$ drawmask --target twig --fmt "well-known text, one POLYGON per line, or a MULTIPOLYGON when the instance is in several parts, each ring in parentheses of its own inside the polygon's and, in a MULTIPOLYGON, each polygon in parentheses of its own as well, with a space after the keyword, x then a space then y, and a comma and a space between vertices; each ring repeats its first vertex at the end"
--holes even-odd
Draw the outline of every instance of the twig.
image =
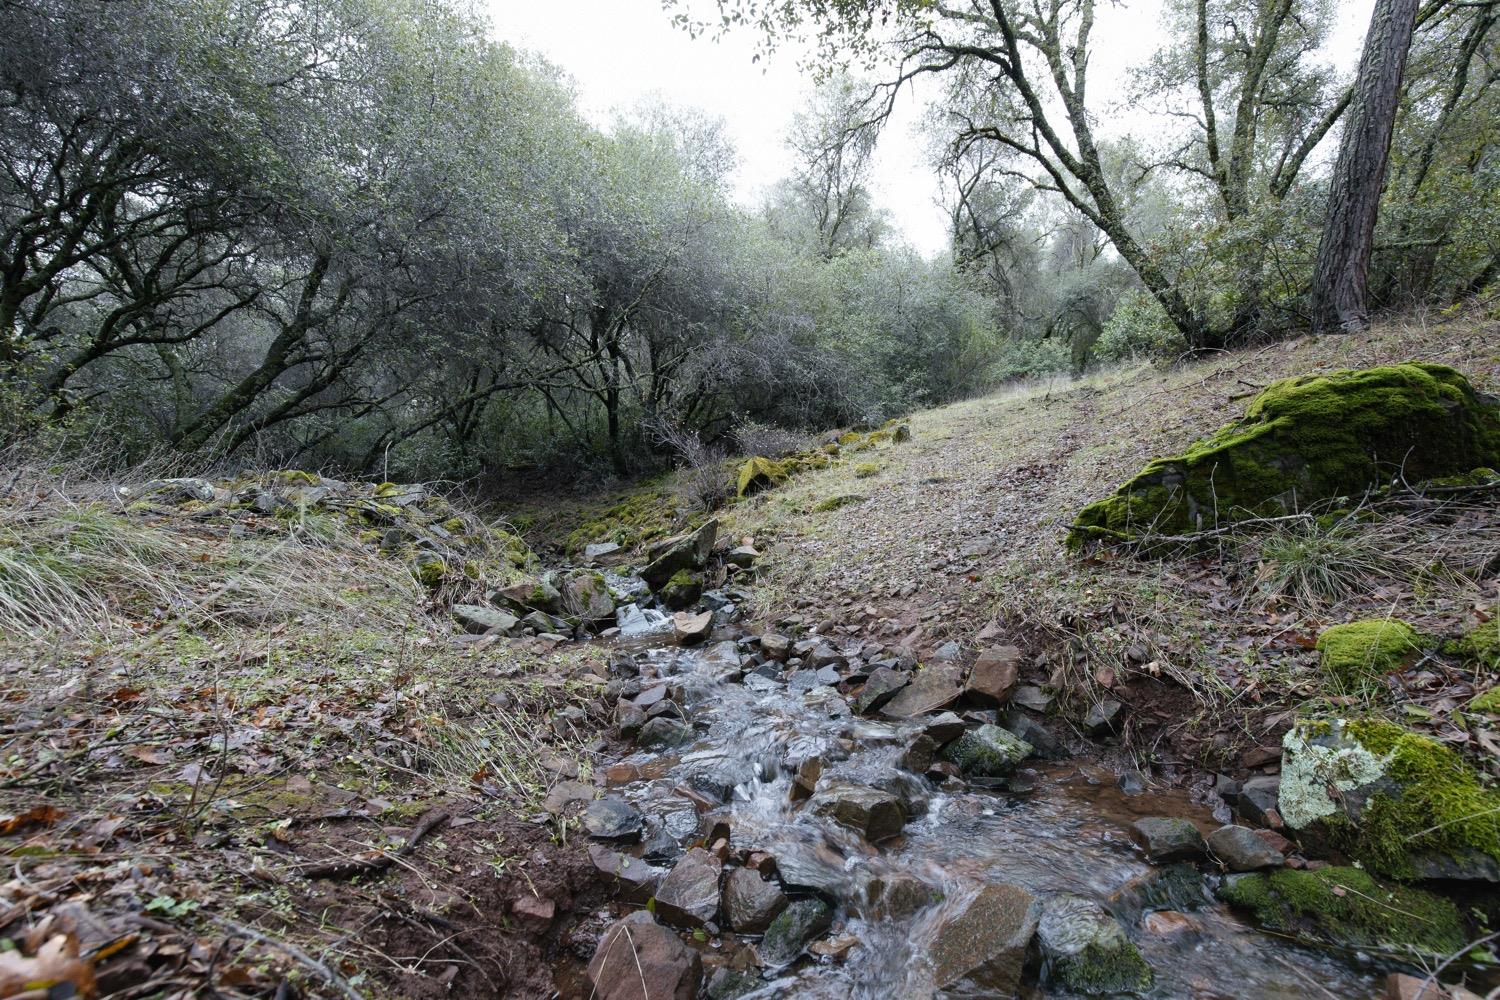
POLYGON ((390 866, 399 858, 408 856, 428 834, 451 818, 450 812, 445 809, 428 811, 419 822, 402 846, 393 852, 380 852, 372 857, 365 857, 315 864, 301 870, 300 874, 309 879, 326 878, 344 878, 359 874, 382 871, 390 866))
POLYGON ((239 935, 284 952, 336 989, 350 1000, 365 1000, 364 996, 359 992, 345 979, 326 965, 291 944, 271 938, 254 929, 236 922, 217 917, 211 917, 215 922, 227 927, 239 935))

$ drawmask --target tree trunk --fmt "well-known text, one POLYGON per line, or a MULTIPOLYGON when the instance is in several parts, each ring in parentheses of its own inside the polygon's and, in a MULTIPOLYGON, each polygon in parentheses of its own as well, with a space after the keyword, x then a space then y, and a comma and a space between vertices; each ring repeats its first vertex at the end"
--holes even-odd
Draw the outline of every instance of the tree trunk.
POLYGON ((1404 69, 1417 14, 1418 0, 1376 0, 1332 181, 1324 229, 1317 256, 1312 295, 1312 326, 1318 332, 1352 332, 1368 327, 1367 280, 1375 230, 1404 69))

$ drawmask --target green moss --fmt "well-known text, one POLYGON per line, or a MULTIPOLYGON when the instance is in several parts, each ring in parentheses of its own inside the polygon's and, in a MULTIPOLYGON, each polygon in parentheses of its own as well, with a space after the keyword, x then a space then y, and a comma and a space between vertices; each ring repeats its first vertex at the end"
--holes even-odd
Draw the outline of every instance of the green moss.
POLYGON ((1478 853, 1500 860, 1500 792, 1482 785, 1478 774, 1452 748, 1383 720, 1350 721, 1346 730, 1364 749, 1382 758, 1386 775, 1399 786, 1391 792, 1378 791, 1369 798, 1356 822, 1335 823, 1333 833, 1337 847, 1375 872, 1395 878, 1414 878, 1413 856, 1461 857, 1478 853))
POLYGON ((854 468, 854 473, 857 478, 867 478, 875 475, 880 471, 881 467, 877 462, 863 462, 857 464, 854 468))
POLYGON ((1059 961, 1053 973, 1061 984, 1072 991, 1092 995, 1111 995, 1124 992, 1145 992, 1155 984, 1153 972, 1133 943, 1127 940, 1120 940, 1110 947, 1091 944, 1078 954, 1059 961))
POLYGON ((776 486, 785 481, 791 474, 787 462, 774 460, 761 456, 755 456, 742 463, 736 473, 736 496, 744 497, 754 492, 776 486))
POLYGON ((280 470, 270 474, 270 479, 278 485, 293 486, 317 486, 321 484, 321 478, 316 474, 301 470, 280 470))
POLYGON ((428 556, 416 560, 414 574, 421 583, 430 588, 436 588, 441 584, 448 571, 447 563, 442 559, 435 556, 428 556))
POLYGON ((1267 387, 1250 404, 1243 419, 1199 441, 1179 455, 1154 460, 1111 496, 1084 507, 1070 531, 1069 546, 1075 549, 1092 540, 1127 541, 1145 534, 1169 535, 1193 532, 1245 517, 1275 515, 1298 509, 1320 500, 1357 495, 1388 482, 1398 469, 1409 483, 1500 464, 1500 409, 1480 397, 1461 373, 1444 366, 1410 363, 1281 380, 1267 387))
POLYGON ((678 610, 686 608, 698 600, 702 593, 703 587, 701 579, 693 573, 684 569, 673 574, 660 591, 661 600, 669 609, 678 610))
POLYGON ((1500 670, 1500 616, 1495 616, 1465 636, 1455 644, 1454 653, 1488 670, 1500 670))
POLYGON ((1318 639, 1316 646, 1321 658, 1322 669, 1339 684, 1343 691, 1352 693, 1376 684, 1388 674, 1399 671, 1411 663, 1420 651, 1420 637, 1412 627, 1403 621, 1392 619, 1378 619, 1335 625, 1325 630, 1318 639))
POLYGON ((401 486, 395 483, 389 482, 382 482, 376 486, 374 493, 375 497, 389 497, 401 494, 403 490, 401 486))
POLYGON ((1347 867, 1331 867, 1312 872, 1282 869, 1269 874, 1252 874, 1228 880, 1219 888, 1220 897, 1233 906, 1251 911, 1260 926, 1277 932, 1303 934, 1331 944, 1415 952, 1443 956, 1462 948, 1466 938, 1459 911, 1452 902, 1421 889, 1385 886, 1363 870, 1347 867))
POLYGON ((654 487, 619 498, 604 510, 591 516, 567 535, 563 546, 571 554, 579 553, 589 544, 611 542, 630 548, 677 533, 682 528, 695 526, 706 516, 699 512, 685 510, 678 496, 672 490, 654 487))
POLYGON ((864 500, 864 496, 853 494, 839 494, 822 499, 812 507, 813 512, 828 512, 864 500))
POLYGON ((1497 685, 1478 695, 1468 704, 1471 710, 1481 712, 1500 715, 1500 685, 1497 685))
POLYGON ((463 519, 456 517, 452 517, 442 522, 441 527, 448 532, 455 534, 462 534, 467 532, 467 526, 463 519))

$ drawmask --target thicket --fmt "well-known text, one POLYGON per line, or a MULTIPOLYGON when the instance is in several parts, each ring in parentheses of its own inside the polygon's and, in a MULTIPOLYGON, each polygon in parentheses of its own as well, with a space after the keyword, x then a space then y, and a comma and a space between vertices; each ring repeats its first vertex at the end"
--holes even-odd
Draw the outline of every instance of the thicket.
MULTIPOLYGON (((798 165, 758 211, 737 207, 729 190, 735 155, 721 124, 683 107, 643 106, 600 129, 581 116, 567 78, 545 62, 488 39, 488 26, 461 6, 418 0, 11 0, 0 44, 0 445, 39 435, 54 447, 104 446, 123 463, 161 449, 394 478, 493 477, 515 468, 565 463, 631 473, 658 462, 676 440, 732 451, 748 426, 804 430, 876 423, 900 411, 980 391, 1003 379, 1252 340, 1298 328, 1325 190, 1316 145, 1336 129, 1345 87, 1320 60, 1331 12, 1315 0, 1266 7, 1240 27, 1225 2, 1168 3, 1163 48, 1131 78, 1136 104, 1197 109, 1153 141, 1091 136, 1080 89, 1074 133, 1090 140, 1090 196, 1047 173, 1028 111, 962 58, 947 70, 930 129, 952 216, 952 253, 929 261, 898 243, 867 185, 886 89, 833 73, 796 118, 787 142, 798 165)), ((1410 65, 1372 279, 1379 305, 1444 304, 1492 285, 1500 257, 1494 4, 1434 3, 1425 7, 1410 65)), ((986 23, 903 3, 894 38, 855 22, 873 49, 988 38, 986 23)), ((1080 0, 1026 38, 1031 61, 1090 45, 1080 0)))

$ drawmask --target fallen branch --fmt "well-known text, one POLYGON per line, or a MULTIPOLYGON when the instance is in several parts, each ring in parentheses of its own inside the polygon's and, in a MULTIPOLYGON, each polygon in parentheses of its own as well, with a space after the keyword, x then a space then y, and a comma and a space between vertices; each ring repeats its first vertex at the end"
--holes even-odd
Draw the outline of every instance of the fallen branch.
POLYGON ((449 811, 442 809, 434 809, 425 814, 403 844, 393 852, 377 851, 375 855, 315 864, 302 869, 299 873, 308 879, 331 878, 345 878, 360 874, 382 871, 391 866, 397 859, 410 855, 426 836, 451 818, 449 811))

